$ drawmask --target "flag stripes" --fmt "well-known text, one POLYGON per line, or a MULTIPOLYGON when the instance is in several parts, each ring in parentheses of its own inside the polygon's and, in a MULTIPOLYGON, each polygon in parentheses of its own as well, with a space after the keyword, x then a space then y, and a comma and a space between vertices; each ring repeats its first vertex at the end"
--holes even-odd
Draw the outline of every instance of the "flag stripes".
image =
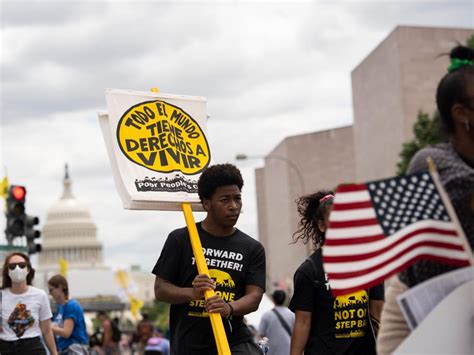
POLYGON ((331 214, 323 252, 324 269, 328 276, 332 290, 335 295, 344 294, 373 286, 389 276, 402 270, 418 260, 429 258, 433 260, 460 266, 469 264, 469 258, 463 247, 463 243, 455 226, 448 217, 442 201, 438 194, 437 189, 428 173, 423 173, 413 177, 394 178, 372 183, 353 185, 342 185, 337 189, 331 214))

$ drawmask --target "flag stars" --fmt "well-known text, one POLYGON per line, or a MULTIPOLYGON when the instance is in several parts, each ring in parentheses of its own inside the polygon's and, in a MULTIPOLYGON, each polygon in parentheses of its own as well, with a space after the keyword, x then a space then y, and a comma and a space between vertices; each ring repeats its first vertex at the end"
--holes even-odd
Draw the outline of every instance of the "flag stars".
POLYGON ((371 195, 374 207, 376 213, 384 223, 381 225, 386 235, 396 232, 409 224, 428 219, 443 221, 449 221, 446 210, 428 173, 422 173, 381 181, 368 183, 369 194, 371 195))

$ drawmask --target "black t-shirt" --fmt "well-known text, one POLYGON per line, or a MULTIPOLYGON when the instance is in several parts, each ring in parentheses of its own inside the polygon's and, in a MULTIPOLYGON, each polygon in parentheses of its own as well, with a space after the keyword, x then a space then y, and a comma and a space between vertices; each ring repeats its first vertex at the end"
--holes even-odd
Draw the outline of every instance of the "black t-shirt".
MULTIPOLYGON (((237 229, 232 235, 225 237, 216 237, 203 230, 200 223, 196 223, 210 275, 216 282, 216 294, 226 301, 231 302, 244 296, 246 285, 256 285, 265 290, 265 254, 263 246, 259 242, 237 229)), ((204 307, 204 300, 193 300, 188 303, 171 305, 170 312, 170 338, 172 354, 216 354, 215 342, 209 317, 204 307)), ((174 231, 169 235, 159 258, 152 272, 157 276, 170 282, 179 287, 192 287, 192 282, 198 273, 194 258, 187 228, 183 228, 174 231)), ((243 321, 243 316, 233 316, 230 321, 223 319, 224 326, 230 346, 252 340, 252 335, 243 321)))
POLYGON ((383 284, 375 287, 368 291, 363 290, 343 296, 333 297, 330 288, 327 277, 324 271, 322 261, 322 250, 318 249, 306 260, 300 266, 294 274, 294 293, 289 306, 292 311, 300 310, 312 313, 310 334, 305 349, 305 354, 375 354, 375 342, 369 322, 368 301, 369 297, 375 300, 384 300, 383 284))

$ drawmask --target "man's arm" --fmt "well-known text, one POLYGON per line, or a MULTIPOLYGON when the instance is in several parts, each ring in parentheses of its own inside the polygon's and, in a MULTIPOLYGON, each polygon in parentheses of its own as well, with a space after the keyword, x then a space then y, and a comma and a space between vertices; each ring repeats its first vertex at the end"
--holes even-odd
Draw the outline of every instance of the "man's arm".
POLYGON ((207 300, 206 305, 208 312, 215 313, 220 313, 223 317, 228 317, 231 315, 235 315, 240 316, 248 314, 257 310, 263 295, 264 290, 260 287, 255 285, 247 285, 245 291, 245 295, 239 299, 228 303, 223 300, 220 296, 215 296, 207 300))
POLYGON ((311 320, 312 314, 311 312, 295 310, 295 322, 291 338, 290 355, 302 355, 304 351, 309 335, 311 324, 311 320))
POLYGON ((107 320, 108 321, 104 321, 102 325, 103 327, 102 346, 105 346, 112 342, 112 332, 113 334, 112 328, 111 321, 107 320))
POLYGON ((193 287, 179 287, 168 281, 157 276, 155 279, 154 292, 155 290, 155 298, 160 301, 172 304, 179 304, 186 303, 192 300, 202 299, 205 291, 208 290, 215 289, 214 281, 206 275, 197 275, 193 282, 193 287))
POLYGON ((259 337, 262 338, 266 336, 267 334, 267 330, 269 323, 268 316, 268 312, 270 312, 272 311, 268 311, 265 313, 264 313, 260 321, 258 332, 259 337))

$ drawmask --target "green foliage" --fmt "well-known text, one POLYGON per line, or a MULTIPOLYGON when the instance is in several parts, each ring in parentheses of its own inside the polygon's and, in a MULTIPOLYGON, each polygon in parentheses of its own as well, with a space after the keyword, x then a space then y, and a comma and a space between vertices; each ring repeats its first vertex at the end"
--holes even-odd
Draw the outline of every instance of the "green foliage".
MULTIPOLYGON (((415 154, 421 149, 427 146, 447 141, 447 137, 443 132, 441 128, 442 123, 438 112, 435 113, 432 118, 426 113, 420 111, 413 128, 414 135, 414 139, 403 144, 402 149, 399 155, 401 160, 397 164, 397 174, 402 175, 406 173, 410 161, 415 154)), ((466 41, 466 45, 474 50, 474 33, 466 41)))
POLYGON ((155 327, 159 327, 165 333, 169 328, 169 311, 170 305, 166 303, 154 300, 153 304, 149 305, 145 305, 141 310, 141 314, 147 313, 149 316, 155 327))
POLYGON ((447 141, 447 137, 443 132, 441 128, 442 123, 438 112, 435 113, 432 118, 426 113, 420 111, 413 128, 414 135, 414 139, 403 144, 402 149, 399 155, 401 159, 397 165, 397 174, 402 175, 406 173, 410 161, 415 154, 421 149, 429 145, 432 145, 447 141))
POLYGON ((474 49, 474 34, 472 35, 468 38, 466 42, 467 46, 471 48, 472 49, 474 49))

